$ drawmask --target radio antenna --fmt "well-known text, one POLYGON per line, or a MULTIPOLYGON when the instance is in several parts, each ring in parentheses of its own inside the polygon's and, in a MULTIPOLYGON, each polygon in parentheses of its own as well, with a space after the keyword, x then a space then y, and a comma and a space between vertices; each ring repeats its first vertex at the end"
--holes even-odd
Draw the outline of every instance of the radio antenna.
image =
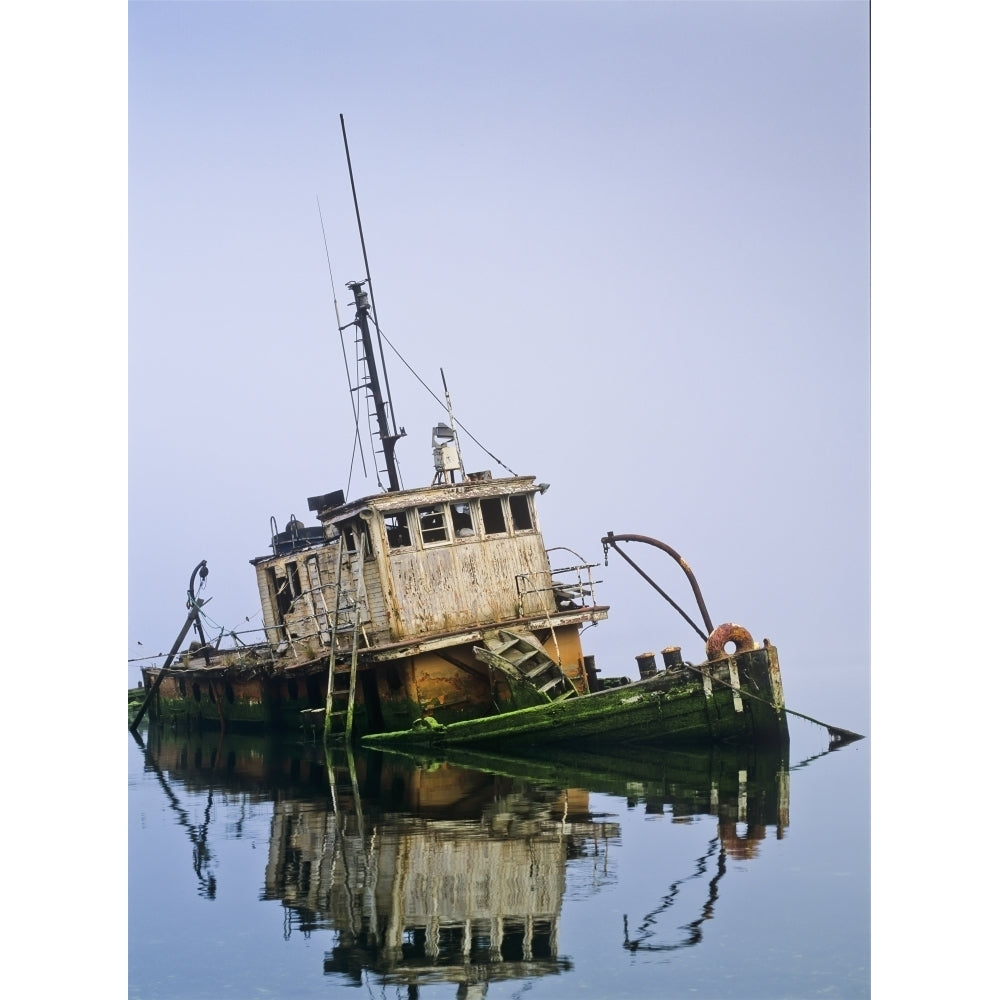
POLYGON ((357 196, 344 118, 341 113, 340 120, 366 276, 367 292, 361 292, 360 282, 350 282, 349 286, 355 295, 357 310, 356 322, 361 330, 364 353, 368 369, 369 381, 367 388, 374 404, 379 427, 379 438, 382 445, 391 490, 396 491, 400 489, 395 459, 395 443, 406 433, 397 429, 385 362, 381 331, 378 323, 369 264, 357 196), (374 356, 367 320, 369 304, 378 342, 378 363, 374 356), (380 383, 379 372, 386 391, 383 396, 380 383))

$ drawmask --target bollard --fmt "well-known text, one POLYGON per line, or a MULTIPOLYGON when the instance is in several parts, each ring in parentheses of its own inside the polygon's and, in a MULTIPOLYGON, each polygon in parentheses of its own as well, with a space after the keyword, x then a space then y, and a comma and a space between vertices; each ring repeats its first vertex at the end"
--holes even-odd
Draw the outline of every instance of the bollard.
POLYGON ((656 675, 655 653, 647 652, 636 656, 638 666, 641 679, 646 679, 656 675))
POLYGON ((681 648, 677 646, 665 647, 661 652, 664 668, 668 670, 684 667, 681 652, 681 648))

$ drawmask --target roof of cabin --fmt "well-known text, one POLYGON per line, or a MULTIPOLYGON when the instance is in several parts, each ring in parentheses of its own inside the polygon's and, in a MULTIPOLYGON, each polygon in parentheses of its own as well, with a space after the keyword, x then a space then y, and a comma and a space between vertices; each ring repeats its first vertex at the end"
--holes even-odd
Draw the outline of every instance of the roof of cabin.
POLYGON ((498 479, 468 480, 458 483, 435 484, 413 489, 379 493, 344 503, 342 490, 308 499, 309 509, 316 512, 320 522, 340 521, 355 515, 361 510, 367 508, 384 512, 389 512, 419 506, 536 492, 535 476, 517 476, 498 479))

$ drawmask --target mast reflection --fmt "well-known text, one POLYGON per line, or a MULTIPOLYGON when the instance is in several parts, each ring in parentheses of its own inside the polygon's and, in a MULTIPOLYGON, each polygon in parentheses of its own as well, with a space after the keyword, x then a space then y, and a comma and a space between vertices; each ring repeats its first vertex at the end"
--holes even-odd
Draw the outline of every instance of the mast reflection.
MULTIPOLYGON (((359 984, 366 980, 406 987, 413 997, 424 984, 454 982, 458 997, 482 996, 489 982, 557 975, 572 969, 571 958, 559 954, 559 925, 568 869, 581 861, 607 872, 609 853, 622 845, 620 824, 591 807, 591 794, 605 793, 681 824, 709 814, 718 820, 705 851, 652 897, 648 913, 631 929, 626 915, 623 946, 630 950, 668 950, 697 944, 716 904, 727 859, 753 859, 769 827, 779 839, 788 825, 788 764, 774 754, 632 750, 627 757, 551 751, 544 760, 465 753, 433 759, 283 744, 256 737, 214 734, 182 736, 151 729, 146 761, 171 797, 169 781, 209 793, 242 794, 240 809, 267 804, 273 809, 261 900, 279 902, 285 910, 284 934, 331 931, 334 943, 324 957, 324 972, 359 984), (693 891, 702 901, 697 917, 663 939, 677 900, 693 891)), ((205 860, 212 856, 204 824, 184 824, 199 847, 195 875, 204 894, 205 860)), ((240 836, 231 817, 221 836, 240 836)), ((602 891, 599 878, 590 891, 602 891)))

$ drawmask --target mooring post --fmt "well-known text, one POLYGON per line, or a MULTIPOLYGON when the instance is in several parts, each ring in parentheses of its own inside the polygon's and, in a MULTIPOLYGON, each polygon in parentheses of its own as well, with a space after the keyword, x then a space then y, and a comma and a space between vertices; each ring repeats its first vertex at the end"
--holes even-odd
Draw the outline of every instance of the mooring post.
POLYGON ((656 669, 655 654, 651 652, 636 655, 636 659, 641 679, 648 679, 656 674, 656 669))
POLYGON ((681 652, 681 648, 676 646, 662 648, 661 655, 663 660, 664 668, 668 670, 684 667, 681 652))

